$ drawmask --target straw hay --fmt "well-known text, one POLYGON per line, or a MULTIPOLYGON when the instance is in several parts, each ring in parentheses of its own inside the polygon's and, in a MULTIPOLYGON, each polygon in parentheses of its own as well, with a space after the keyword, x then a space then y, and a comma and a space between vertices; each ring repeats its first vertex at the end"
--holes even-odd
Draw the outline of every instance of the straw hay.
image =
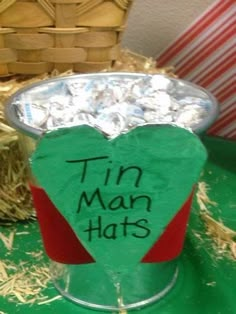
POLYGON ((14 78, 13 80, 2 82, 0 84, 0 166, 0 221, 13 221, 29 219, 30 217, 34 217, 34 212, 27 182, 26 175, 26 164, 22 157, 22 155, 16 131, 10 127, 9 127, 4 118, 4 102, 7 98, 21 87, 23 83, 17 82, 14 78))
POLYGON ((0 232, 0 240, 5 247, 5 257, 0 260, 0 297, 4 297, 8 302, 12 302, 20 304, 37 304, 39 305, 53 302, 61 298, 60 294, 50 299, 45 290, 51 285, 51 278, 49 268, 45 262, 43 250, 40 248, 36 251, 23 252, 28 256, 26 260, 21 256, 23 259, 14 262, 6 257, 11 255, 11 252, 17 247, 14 247, 14 237, 25 235, 30 235, 28 231, 18 232, 15 230, 5 231, 7 232, 0 232))
POLYGON ((208 208, 209 205, 214 206, 218 206, 218 204, 210 199, 208 195, 209 187, 205 182, 198 182, 198 189, 196 194, 198 203, 200 210, 200 216, 204 223, 206 228, 206 233, 213 241, 215 252, 217 253, 218 259, 225 256, 230 258, 236 260, 236 232, 224 225, 222 221, 218 221, 212 217, 212 215, 208 208))
POLYGON ((7 237, 4 233, 0 232, 0 240, 1 240, 8 251, 11 251, 13 247, 14 238, 15 236, 15 232, 13 231, 11 231, 7 237))
POLYGON ((0 296, 7 298, 9 302, 29 304, 36 304, 40 305, 54 301, 57 299, 61 298, 61 296, 57 296, 51 299, 46 295, 43 294, 44 289, 46 289, 51 279, 49 272, 49 268, 44 264, 35 265, 31 263, 26 261, 22 262, 18 265, 9 260, 0 260, 0 296))

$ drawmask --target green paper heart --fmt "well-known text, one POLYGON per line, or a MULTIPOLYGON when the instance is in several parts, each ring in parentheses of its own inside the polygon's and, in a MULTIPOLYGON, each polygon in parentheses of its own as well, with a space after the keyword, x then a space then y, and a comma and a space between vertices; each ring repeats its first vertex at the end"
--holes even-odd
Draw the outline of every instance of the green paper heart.
POLYGON ((204 147, 198 137, 185 129, 166 125, 160 126, 150 125, 136 128, 112 140, 108 140, 97 130, 88 126, 81 126, 57 130, 47 133, 40 141, 31 159, 31 167, 34 175, 39 183, 43 187, 54 204, 69 223, 80 240, 92 256, 109 271, 124 273, 129 270, 141 260, 161 235, 188 197, 199 176, 207 155, 204 147))

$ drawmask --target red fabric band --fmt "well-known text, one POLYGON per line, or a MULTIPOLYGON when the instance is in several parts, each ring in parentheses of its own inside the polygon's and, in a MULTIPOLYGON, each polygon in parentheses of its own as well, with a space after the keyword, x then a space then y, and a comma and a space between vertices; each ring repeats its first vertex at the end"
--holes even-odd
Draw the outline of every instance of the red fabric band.
POLYGON ((33 198, 34 203, 36 210, 42 237, 46 253, 53 260, 57 262, 68 264, 81 264, 94 262, 93 258, 90 255, 85 249, 66 220, 60 213, 53 204, 43 189, 32 185, 30 186, 33 198))
MULTIPOLYGON (((83 246, 66 220, 55 207, 45 192, 42 188, 32 185, 30 186, 38 218, 43 241, 46 253, 52 260, 66 264, 83 264, 96 262, 83 246)), ((186 229, 191 207, 193 192, 167 227, 161 236, 141 261, 147 263, 162 262, 174 259, 181 253, 184 242, 186 229)))

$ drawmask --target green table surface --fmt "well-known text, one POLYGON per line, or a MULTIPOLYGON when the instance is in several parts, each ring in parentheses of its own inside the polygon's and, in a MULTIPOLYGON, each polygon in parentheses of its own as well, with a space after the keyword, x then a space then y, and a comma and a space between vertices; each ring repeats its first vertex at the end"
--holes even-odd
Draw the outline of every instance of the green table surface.
MULTIPOLYGON (((175 287, 162 299, 158 302, 138 310, 128 311, 134 314, 138 313, 147 314, 236 314, 236 262, 226 257, 219 259, 213 247, 211 239, 205 235, 205 229, 204 224, 199 217, 199 208, 195 199, 194 200, 185 243, 184 249, 179 259, 180 269, 180 273, 175 287), (196 235, 201 235, 202 241, 196 235)), ((212 214, 214 218, 222 220, 227 227, 236 230, 236 142, 205 136, 202 140, 206 146, 209 153, 209 158, 204 170, 204 172, 200 180, 205 182, 210 186, 209 197, 219 205, 211 208, 212 214)), ((0 258, 10 260, 18 263, 23 260, 33 259, 26 252, 42 249, 42 245, 38 225, 36 221, 29 223, 16 223, 9 227, 1 226, 0 231, 7 235, 11 229, 18 232, 27 231, 31 234, 29 235, 15 237, 13 251, 9 254, 0 240, 0 258)), ((9 302, 6 298, 0 297, 0 313, 13 314, 30 314, 34 313, 51 314, 59 314, 63 313, 70 314, 80 314, 109 313, 107 312, 90 310, 75 304, 63 298, 48 304, 42 305, 26 305, 9 302)), ((58 294, 51 282, 43 293, 52 298, 58 294)), ((43 257, 47 263, 47 256, 43 257)))

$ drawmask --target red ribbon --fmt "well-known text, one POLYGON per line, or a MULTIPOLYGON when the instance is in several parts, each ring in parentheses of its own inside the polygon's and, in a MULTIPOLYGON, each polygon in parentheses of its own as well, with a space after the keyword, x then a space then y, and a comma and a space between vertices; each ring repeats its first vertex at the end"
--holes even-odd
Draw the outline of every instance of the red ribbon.
MULTIPOLYGON (((53 204, 43 189, 36 186, 32 185, 30 186, 36 210, 45 250, 48 256, 54 261, 66 264, 83 264, 95 262, 93 258, 84 247, 79 240, 69 224, 53 204)), ((149 263, 169 261, 177 257, 181 252, 183 248, 187 224, 191 208, 193 193, 190 196, 166 228, 163 233, 153 246, 147 253, 142 260, 143 263, 149 263)))

